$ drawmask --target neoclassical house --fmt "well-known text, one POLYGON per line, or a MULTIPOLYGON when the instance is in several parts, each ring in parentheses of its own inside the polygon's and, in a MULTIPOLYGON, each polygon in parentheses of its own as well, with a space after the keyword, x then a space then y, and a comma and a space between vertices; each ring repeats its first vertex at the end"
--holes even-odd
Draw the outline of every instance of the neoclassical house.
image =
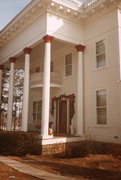
MULTIPOLYGON (((23 9, 0 33, 0 88, 2 85, 2 76, 3 66, 9 63, 10 69, 8 105, 7 118, 7 130, 12 130, 12 117, 14 78, 14 74, 15 68, 24 68, 24 84, 23 97, 22 120, 21 131, 40 131, 42 139, 46 139, 50 138, 49 131, 49 125, 53 127, 54 134, 66 135, 70 134, 76 137, 90 138, 94 140, 121 143, 121 54, 121 0, 87 0, 83 3, 77 0, 32 0, 30 4, 23 9)), ((1 88, 0 95, 1 97, 1 88)))

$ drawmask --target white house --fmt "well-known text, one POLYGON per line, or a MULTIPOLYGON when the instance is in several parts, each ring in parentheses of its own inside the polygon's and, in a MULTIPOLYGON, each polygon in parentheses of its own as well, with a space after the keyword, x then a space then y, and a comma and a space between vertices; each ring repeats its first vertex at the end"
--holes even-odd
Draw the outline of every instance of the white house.
MULTIPOLYGON (((121 0, 87 0, 83 3, 77 0, 32 0, 30 4, 25 8, 0 32, 0 88, 3 81, 1 81, 3 68, 9 62, 10 69, 9 90, 7 122, 7 130, 12 130, 12 108, 13 100, 14 72, 15 68, 24 68, 24 91, 23 98, 22 121, 21 131, 35 130, 38 129, 41 133, 42 139, 49 138, 48 130, 49 124, 53 124, 54 134, 62 134, 60 135, 70 134, 87 138, 99 141, 114 142, 121 143, 121 0)), ((1 88, 0 95, 1 97, 1 88)))

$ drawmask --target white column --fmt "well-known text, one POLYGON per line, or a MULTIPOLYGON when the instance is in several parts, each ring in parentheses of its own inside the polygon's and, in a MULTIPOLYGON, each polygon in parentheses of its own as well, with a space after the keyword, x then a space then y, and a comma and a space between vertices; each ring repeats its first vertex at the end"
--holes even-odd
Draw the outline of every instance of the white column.
POLYGON ((83 52, 85 48, 85 46, 81 45, 77 45, 76 47, 78 54, 77 72, 77 135, 83 135, 84 131, 83 133, 84 129, 84 111, 83 113, 84 109, 83 96, 84 96, 83 93, 83 88, 84 90, 83 83, 83 52))
POLYGON ((25 60, 24 75, 24 81, 23 94, 23 98, 22 113, 22 131, 23 131, 27 132, 28 128, 28 121, 29 105, 29 90, 30 86, 29 88, 30 74, 30 60, 31 48, 27 48, 27 47, 23 50, 25 54, 25 60))
POLYGON ((41 134, 42 138, 46 138, 50 136, 48 134, 49 118, 49 112, 50 96, 50 70, 51 54, 51 42, 53 38, 52 36, 47 35, 43 38, 45 42, 45 47, 44 62, 44 66, 43 83, 43 87, 42 104, 42 113, 41 130, 41 134))
POLYGON ((10 63, 10 70, 9 85, 9 89, 8 98, 8 102, 7 117, 7 130, 10 131, 12 130, 12 119, 13 105, 13 96, 14 82, 14 69, 16 58, 15 57, 11 57, 10 59, 9 57, 10 63))
POLYGON ((3 70, 4 66, 2 65, 0 65, 0 104, 1 106, 1 102, 2 90, 2 78, 3 70))

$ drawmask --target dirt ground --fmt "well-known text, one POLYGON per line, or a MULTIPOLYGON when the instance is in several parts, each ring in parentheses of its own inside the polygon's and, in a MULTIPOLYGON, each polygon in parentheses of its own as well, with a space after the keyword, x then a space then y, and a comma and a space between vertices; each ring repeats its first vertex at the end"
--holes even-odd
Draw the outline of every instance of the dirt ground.
POLYGON ((121 156, 103 155, 98 155, 100 154, 94 155, 91 154, 83 158, 67 158, 69 159, 63 158, 56 158, 48 157, 36 156, 28 155, 24 157, 10 157, 20 161, 21 161, 39 169, 39 168, 45 170, 49 172, 53 172, 53 173, 62 175, 67 176, 69 176, 77 178, 81 180, 121 180, 121 156))
POLYGON ((35 178, 31 176, 27 175, 23 173, 17 172, 19 171, 14 170, 11 168, 1 163, 0 164, 0 180, 14 180, 12 179, 19 180, 40 180, 37 178, 35 178))

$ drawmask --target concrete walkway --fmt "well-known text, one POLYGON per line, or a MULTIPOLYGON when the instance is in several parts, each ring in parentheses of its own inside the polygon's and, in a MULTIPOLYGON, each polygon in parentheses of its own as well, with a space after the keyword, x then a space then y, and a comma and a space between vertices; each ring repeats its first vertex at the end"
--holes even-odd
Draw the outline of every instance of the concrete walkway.
POLYGON ((66 177, 58 175, 51 173, 38 169, 35 168, 20 162, 9 158, 4 156, 0 156, 0 162, 18 171, 32 176, 35 177, 46 180, 76 180, 76 178, 66 177))

